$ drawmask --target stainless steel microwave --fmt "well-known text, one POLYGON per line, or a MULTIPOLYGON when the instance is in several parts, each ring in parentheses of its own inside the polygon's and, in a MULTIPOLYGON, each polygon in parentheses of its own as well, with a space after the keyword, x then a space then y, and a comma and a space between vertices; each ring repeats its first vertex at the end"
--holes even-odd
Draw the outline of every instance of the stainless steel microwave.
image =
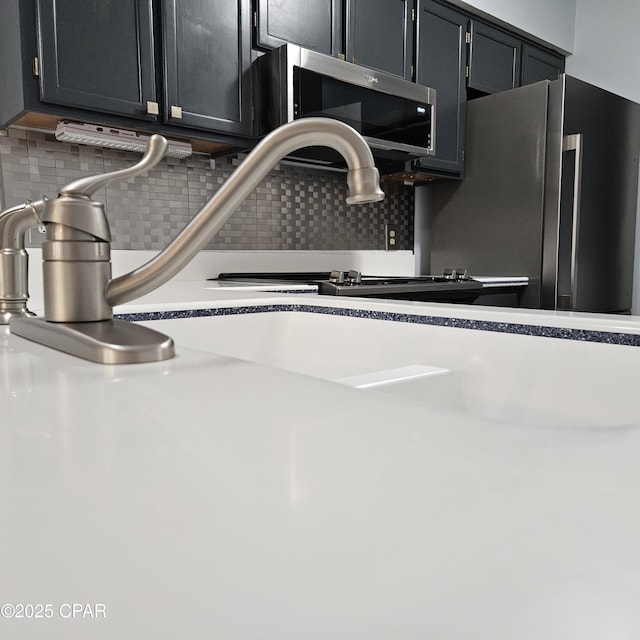
MULTIPOLYGON (((354 127, 368 141, 379 167, 435 154, 435 120, 436 90, 386 74, 290 44, 286 44, 257 58, 254 64, 254 73, 257 135, 262 136, 281 125, 303 117, 327 117, 340 120, 354 127)), ((333 150, 313 146, 298 153, 305 160, 327 165, 340 164, 341 160, 333 150)))

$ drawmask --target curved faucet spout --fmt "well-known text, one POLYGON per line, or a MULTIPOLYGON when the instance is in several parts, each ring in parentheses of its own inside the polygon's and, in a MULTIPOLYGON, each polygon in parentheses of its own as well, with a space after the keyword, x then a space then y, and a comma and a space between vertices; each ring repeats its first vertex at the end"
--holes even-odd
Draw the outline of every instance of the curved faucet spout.
POLYGON ((156 164, 164 152, 165 138, 153 135, 146 154, 139 163, 123 171, 82 179, 61 190, 59 197, 47 203, 41 218, 46 227, 46 240, 43 245, 43 268, 44 318, 10 317, 11 333, 92 361, 113 364, 135 363, 162 360, 174 356, 173 340, 142 325, 113 318, 113 306, 132 300, 160 286, 181 270, 209 241, 278 161, 294 151, 307 146, 329 146, 343 155, 348 166, 349 203, 378 201, 384 198, 371 152, 366 142, 354 129, 339 121, 321 118, 307 118, 284 125, 267 136, 247 157, 218 191, 168 246, 148 263, 126 275, 111 280, 110 233, 103 205, 90 199, 93 191, 113 180, 138 174, 156 164))
POLYGON ((268 173, 282 158, 301 148, 309 146, 325 146, 333 148, 343 156, 348 166, 347 180, 349 188, 348 204, 381 201, 385 196, 379 185, 379 175, 374 163, 372 154, 366 142, 353 128, 339 121, 325 118, 305 118, 284 125, 271 133, 258 144, 211 199, 205 204, 193 219, 173 241, 160 253, 140 268, 110 281, 106 288, 106 298, 109 305, 113 306, 133 300, 157 288, 178 273, 205 246, 268 173))

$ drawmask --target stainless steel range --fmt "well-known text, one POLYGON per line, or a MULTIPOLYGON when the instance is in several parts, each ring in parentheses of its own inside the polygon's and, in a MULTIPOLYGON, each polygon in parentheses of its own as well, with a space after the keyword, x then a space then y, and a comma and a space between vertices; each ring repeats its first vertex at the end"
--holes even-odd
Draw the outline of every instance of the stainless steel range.
POLYGON ((326 295, 396 299, 423 301, 460 302, 471 303, 483 292, 483 284, 467 275, 466 270, 447 269, 442 276, 396 277, 362 275, 359 271, 303 272, 293 272, 221 273, 217 280, 247 282, 300 283, 317 285, 319 294, 326 295))

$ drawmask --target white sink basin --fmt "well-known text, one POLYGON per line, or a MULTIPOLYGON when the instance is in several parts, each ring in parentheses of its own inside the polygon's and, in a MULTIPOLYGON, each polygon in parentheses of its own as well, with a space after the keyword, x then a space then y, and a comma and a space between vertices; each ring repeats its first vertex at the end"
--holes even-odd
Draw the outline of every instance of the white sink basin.
POLYGON ((467 413, 492 421, 530 425, 549 425, 567 427, 620 427, 640 425, 636 391, 640 370, 640 352, 634 347, 506 333, 296 311, 275 311, 196 318, 151 321, 143 323, 175 338, 178 353, 185 346, 284 369, 354 387, 361 393, 385 393, 427 407, 444 408, 467 413))

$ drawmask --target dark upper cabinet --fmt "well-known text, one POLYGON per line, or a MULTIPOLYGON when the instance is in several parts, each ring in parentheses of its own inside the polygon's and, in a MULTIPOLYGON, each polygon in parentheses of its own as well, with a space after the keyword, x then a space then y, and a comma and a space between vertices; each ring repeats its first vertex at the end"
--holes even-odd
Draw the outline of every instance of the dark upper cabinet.
POLYGON ((346 60, 358 64, 411 80, 413 75, 413 42, 414 34, 412 17, 413 0, 346 0, 346 60))
POLYGON ((412 15, 414 0, 254 0, 255 10, 255 45, 259 48, 276 48, 289 42, 327 55, 342 56, 348 61, 412 80, 413 38, 414 33, 412 15))
POLYGON ((462 175, 466 99, 557 76, 564 69, 564 57, 441 0, 188 0, 83 0, 3 0, 0 27, 0 128, 13 123, 47 128, 61 118, 133 128, 239 146, 253 136, 250 71, 252 35, 261 48, 276 47, 289 41, 333 56, 343 55, 352 61, 436 88, 436 155, 412 165, 438 175, 462 175))
POLYGON ((64 118, 160 132, 169 135, 239 143, 230 136, 252 137, 250 66, 251 62, 251 0, 91 0, 3 0, 3 19, 0 23, 0 43, 9 42, 8 46, 0 45, 3 63, 0 67, 0 83, 10 82, 11 96, 0 95, 0 127, 16 121, 26 125, 49 118, 42 126, 49 126, 53 118, 64 118))
POLYGON ((564 70, 565 59, 562 55, 534 44, 518 36, 473 18, 469 22, 469 57, 468 86, 471 96, 494 93, 544 80, 556 80, 564 70))
POLYGON ((251 92, 249 68, 251 56, 250 33, 251 25, 250 6, 248 2, 232 2, 228 0, 190 0, 186 3, 175 0, 163 0, 161 5, 164 72, 163 118, 165 122, 175 125, 234 134, 250 133, 251 117, 251 92))
POLYGON ((416 82, 436 89, 436 155, 422 160, 417 166, 423 169, 429 169, 447 174, 459 175, 463 169, 463 160, 466 96, 466 32, 468 19, 466 15, 432 0, 418 0, 416 52, 416 82))
POLYGON ((522 40, 511 34, 475 19, 470 19, 469 62, 469 73, 467 85, 471 89, 486 94, 501 92, 519 86, 520 82, 520 66, 522 47, 522 40))
POLYGON ((564 71, 565 60, 563 56, 530 44, 524 42, 522 53, 522 62, 520 84, 525 85, 531 84, 543 80, 556 80, 564 71))
POLYGON ((544 79, 556 79, 564 69, 564 58, 560 55, 531 43, 521 37, 490 24, 442 0, 416 0, 415 81, 436 89, 436 155, 411 164, 409 169, 432 174, 457 177, 463 175, 466 104, 468 98, 507 90, 544 79))
POLYGON ((255 0, 255 10, 256 46, 263 48, 276 48, 289 42, 325 54, 336 56, 342 51, 342 15, 343 7, 342 0, 255 0))
POLYGON ((147 101, 156 101, 156 84, 152 0, 130 0, 117 2, 101 0, 36 0, 39 43, 39 67, 40 97, 42 101, 151 120, 156 118, 147 112, 147 101))

